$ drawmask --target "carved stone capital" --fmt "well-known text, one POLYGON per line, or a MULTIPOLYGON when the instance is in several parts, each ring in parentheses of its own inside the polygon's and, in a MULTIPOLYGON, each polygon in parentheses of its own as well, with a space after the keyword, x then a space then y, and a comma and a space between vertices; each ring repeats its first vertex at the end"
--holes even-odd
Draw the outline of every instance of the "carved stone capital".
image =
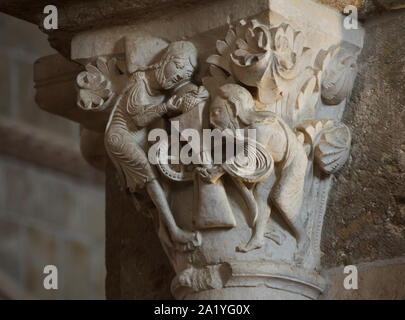
MULTIPOLYGON (((363 30, 346 30, 343 26, 343 16, 312 1, 286 0, 261 1, 223 0, 172 11, 161 17, 99 29, 79 32, 72 37, 71 46, 72 71, 65 82, 37 79, 38 99, 44 109, 50 102, 43 102, 41 88, 59 85, 76 89, 77 98, 58 109, 60 114, 82 124, 83 149, 87 159, 99 168, 103 166, 104 149, 116 168, 122 186, 133 200, 137 213, 144 211, 154 219, 161 243, 177 275, 171 284, 172 292, 177 299, 317 299, 325 287, 325 280, 318 274, 322 225, 332 177, 345 163, 349 156, 351 141, 350 131, 341 118, 356 75, 356 61, 363 44, 363 30), (222 131, 223 137, 242 141, 248 158, 237 155, 215 163, 215 148, 205 141, 194 143, 192 131, 202 137, 204 130, 222 131), (164 150, 175 150, 175 137, 181 137, 179 149, 186 148, 192 162, 186 163, 179 152, 166 161, 164 150), (249 130, 254 131, 254 137, 248 135, 249 130)), ((40 61, 58 64, 58 57, 40 61)), ((47 68, 37 65, 37 71, 47 68)))

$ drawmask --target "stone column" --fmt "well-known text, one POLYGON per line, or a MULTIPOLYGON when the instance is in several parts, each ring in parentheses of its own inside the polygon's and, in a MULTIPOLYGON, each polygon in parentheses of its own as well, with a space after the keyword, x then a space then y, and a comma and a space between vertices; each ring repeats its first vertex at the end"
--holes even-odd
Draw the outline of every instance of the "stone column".
MULTIPOLYGON (((181 8, 169 2, 164 9, 157 0, 152 14, 143 16, 129 16, 136 8, 101 9, 110 24, 97 22, 94 29, 88 19, 75 17, 79 25, 55 32, 52 43, 73 62, 58 56, 40 58, 35 67, 37 86, 37 101, 40 107, 81 123, 81 144, 84 157, 97 168, 107 170, 107 242, 106 246, 107 280, 107 298, 168 298, 172 295, 177 299, 318 299, 327 282, 320 275, 320 239, 327 198, 333 175, 343 166, 350 153, 351 133, 341 118, 356 75, 356 61, 363 44, 363 28, 346 30, 343 26, 344 15, 312 1, 290 0, 224 0, 206 2, 183 1, 188 4, 181 8), (173 140, 161 138, 154 162, 147 156, 155 145, 145 138, 154 130, 185 137, 189 128, 200 133, 205 129, 255 130, 256 138, 243 140, 246 148, 255 147, 255 153, 247 159, 235 156, 222 163, 192 161, 192 165, 166 163, 163 156, 164 146, 173 140), (170 126, 178 120, 179 127, 170 126)), ((191 146, 192 159, 201 160, 213 151, 204 143, 191 146)), ((63 23, 70 24, 64 18, 81 9, 70 5, 61 11, 63 23)), ((83 4, 84 12, 91 9, 92 4, 83 4)))

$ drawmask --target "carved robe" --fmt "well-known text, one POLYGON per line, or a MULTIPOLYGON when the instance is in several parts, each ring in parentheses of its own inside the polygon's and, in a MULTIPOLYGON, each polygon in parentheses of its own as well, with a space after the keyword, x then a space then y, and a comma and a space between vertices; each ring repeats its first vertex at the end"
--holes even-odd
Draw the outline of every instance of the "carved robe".
POLYGON ((167 108, 164 102, 165 96, 162 94, 151 89, 148 83, 144 72, 140 71, 133 74, 129 84, 118 99, 112 112, 107 126, 105 140, 107 152, 117 168, 124 185, 132 191, 142 188, 144 184, 156 178, 157 174, 155 170, 148 161, 147 152, 147 133, 146 126, 162 116, 167 112, 167 108))

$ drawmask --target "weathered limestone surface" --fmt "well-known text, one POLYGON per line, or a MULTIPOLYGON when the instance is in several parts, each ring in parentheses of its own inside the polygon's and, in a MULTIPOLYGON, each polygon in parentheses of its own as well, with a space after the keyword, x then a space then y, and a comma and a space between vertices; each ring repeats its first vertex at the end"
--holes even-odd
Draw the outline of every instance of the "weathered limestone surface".
POLYGON ((0 11, 30 22, 39 26, 49 37, 50 45, 67 57, 70 57, 70 42, 74 34, 81 31, 99 28, 130 24, 140 20, 146 21, 165 13, 177 11, 191 5, 204 5, 208 2, 213 2, 219 0, 200 1, 202 0, 153 0, 143 1, 137 0, 133 1, 101 0, 96 1, 64 0, 56 0, 51 3, 46 0, 33 1, 29 0, 0 0, 0 11), (55 5, 58 9, 59 30, 45 30, 43 27, 43 20, 46 15, 43 12, 44 7, 50 4, 55 5))
MULTIPOLYGON (((142 226, 141 213, 151 212, 158 227, 159 240, 177 275, 171 282, 171 291, 177 299, 316 299, 326 285, 318 273, 320 234, 331 177, 346 161, 350 147, 350 131, 340 120, 356 71, 356 58, 362 47, 363 29, 352 31, 342 29, 343 16, 313 3, 293 0, 267 2, 259 0, 253 3, 224 1, 202 7, 195 7, 145 22, 79 33, 72 40, 71 58, 86 67, 77 77, 78 107, 88 112, 111 112, 105 135, 105 148, 121 179, 120 202, 111 204, 119 186, 108 183, 116 190, 107 190, 107 215, 112 216, 107 236, 109 272, 107 284, 116 297, 142 297, 161 294, 157 284, 163 279, 155 275, 154 261, 160 261, 159 251, 145 250, 145 236, 150 247, 155 244, 151 234, 144 234, 143 241, 136 241, 134 225, 141 226, 139 232, 153 231, 151 223, 142 226), (194 161, 191 165, 165 163, 162 151, 158 151, 156 164, 146 158, 146 153, 156 147, 153 143, 148 146, 145 134, 154 127, 168 128, 171 121, 180 121, 180 133, 191 128, 199 134, 205 129, 233 130, 255 128, 261 132, 254 140, 256 153, 242 163, 237 155, 225 163, 212 163, 213 148, 201 142, 202 151, 192 146, 194 161), (155 206, 157 210, 149 210, 144 205, 155 206), (130 201, 137 203, 135 211, 130 201)), ((160 136, 159 146, 170 143, 160 136)), ((162 132, 176 135, 174 129, 162 132)))
POLYGON ((354 300, 358 299, 385 300, 405 300, 405 257, 387 260, 378 260, 371 263, 364 263, 357 266, 358 272, 358 289, 352 290, 346 290, 343 285, 344 279, 347 275, 343 273, 343 267, 339 267, 328 270, 323 273, 329 280, 329 285, 322 298, 326 300, 354 300))
POLYGON ((147 217, 140 212, 136 212, 130 197, 126 191, 120 188, 118 178, 113 164, 109 162, 106 169, 106 268, 107 272, 106 285, 106 299, 173 299, 170 289, 170 283, 175 274, 162 248, 155 230, 152 219, 147 217))
POLYGON ((405 124, 404 112, 405 98, 405 40, 403 33, 405 26, 405 10, 389 13, 365 23, 366 34, 364 48, 359 60, 359 71, 351 97, 343 118, 351 129, 353 135, 351 156, 348 163, 338 176, 330 195, 322 238, 323 266, 328 267, 395 257, 405 254, 405 191, 404 178, 405 154, 404 150, 405 124))

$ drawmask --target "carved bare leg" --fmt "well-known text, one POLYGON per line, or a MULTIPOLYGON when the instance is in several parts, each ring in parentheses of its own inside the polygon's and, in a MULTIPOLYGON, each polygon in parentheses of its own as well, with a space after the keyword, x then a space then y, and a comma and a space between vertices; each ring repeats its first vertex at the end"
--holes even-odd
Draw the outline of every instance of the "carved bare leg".
POLYGON ((159 216, 161 220, 167 228, 170 234, 170 236, 176 248, 183 251, 187 250, 191 250, 201 244, 201 235, 197 232, 191 232, 183 230, 178 227, 171 212, 170 208, 163 190, 161 186, 157 180, 152 180, 151 182, 147 183, 146 188, 148 193, 159 212, 159 216))
POLYGON ((302 263, 308 248, 309 244, 310 243, 309 238, 305 231, 305 228, 302 226, 296 226, 294 232, 295 230, 297 245, 297 249, 295 254, 294 255, 294 259, 297 264, 301 264, 302 263))
POLYGON ((296 239, 296 247, 297 247, 296 251, 294 255, 294 259, 297 264, 301 264, 303 261, 304 256, 307 251, 309 244, 309 238, 305 230, 304 224, 299 218, 295 220, 290 220, 286 214, 281 210, 279 210, 282 215, 289 226, 291 228, 296 239))
POLYGON ((240 192, 243 199, 244 199, 246 207, 247 207, 248 211, 248 223, 252 228, 256 225, 256 221, 258 217, 258 206, 257 206, 255 197, 252 191, 253 190, 248 189, 247 187, 242 181, 237 178, 233 177, 231 177, 233 182, 240 192))
POLYGON ((265 231, 271 212, 271 210, 268 204, 268 199, 269 191, 271 187, 272 182, 269 178, 269 180, 259 183, 256 187, 255 197, 257 202, 258 210, 258 218, 253 228, 253 232, 250 240, 246 245, 242 245, 237 247, 237 251, 244 252, 248 252, 262 247, 264 243, 264 235, 265 231))
POLYGON ((261 248, 264 244, 264 234, 267 223, 269 219, 271 210, 268 206, 264 210, 259 204, 259 219, 258 219, 256 224, 253 229, 253 232, 251 238, 247 244, 245 245, 241 245, 237 247, 237 251, 244 252, 248 252, 257 249, 261 248))

